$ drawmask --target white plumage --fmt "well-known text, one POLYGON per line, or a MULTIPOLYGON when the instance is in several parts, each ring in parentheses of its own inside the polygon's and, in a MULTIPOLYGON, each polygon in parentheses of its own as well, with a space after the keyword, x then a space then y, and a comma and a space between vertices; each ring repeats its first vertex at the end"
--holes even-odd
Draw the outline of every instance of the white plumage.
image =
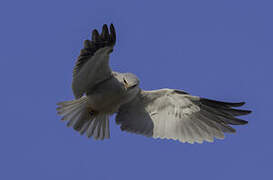
POLYGON ((139 88, 139 81, 135 74, 114 72, 109 68, 109 55, 113 50, 116 40, 116 33, 113 25, 111 23, 109 32, 107 25, 104 25, 100 35, 96 29, 92 33, 92 40, 86 40, 76 63, 73 73, 72 89, 75 97, 75 100, 58 103, 57 112, 62 116, 62 120, 68 121, 67 125, 71 126, 82 134, 86 133, 87 136, 102 140, 110 137, 109 124, 109 118, 112 114, 117 113, 116 122, 120 125, 121 129, 126 131, 144 135, 149 137, 178 140, 182 142, 195 143, 193 142, 201 143, 204 141, 213 142, 215 138, 220 139, 224 139, 224 133, 233 133, 236 131, 229 125, 241 125, 248 122, 235 117, 248 114, 252 111, 235 109, 234 107, 242 106, 244 102, 234 103, 222 102, 194 96, 180 90, 168 89, 162 89, 150 91, 144 91, 139 88))

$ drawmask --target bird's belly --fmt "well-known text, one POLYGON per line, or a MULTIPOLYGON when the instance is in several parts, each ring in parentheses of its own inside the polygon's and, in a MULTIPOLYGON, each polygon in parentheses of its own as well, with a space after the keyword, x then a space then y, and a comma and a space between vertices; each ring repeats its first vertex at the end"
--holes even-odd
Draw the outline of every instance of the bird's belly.
POLYGON ((94 110, 95 111, 107 113, 112 114, 116 112, 120 106, 120 105, 125 94, 125 90, 122 84, 117 81, 115 81, 117 80, 113 78, 99 85, 94 89, 88 92, 87 95, 89 102, 90 108, 94 110))

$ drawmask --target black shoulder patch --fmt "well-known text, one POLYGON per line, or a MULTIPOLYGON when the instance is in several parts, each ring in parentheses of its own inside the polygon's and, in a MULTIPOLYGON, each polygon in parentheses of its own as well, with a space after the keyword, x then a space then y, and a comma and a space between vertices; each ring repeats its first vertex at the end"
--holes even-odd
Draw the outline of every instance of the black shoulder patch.
MULTIPOLYGON (((102 31, 100 35, 96 28, 92 32, 92 40, 85 40, 84 43, 84 47, 85 48, 81 49, 80 54, 77 59, 73 72, 73 76, 75 76, 86 62, 94 55, 96 51, 97 51, 101 48, 114 46, 116 41, 116 33, 113 24, 110 25, 110 34, 106 24, 104 24, 102 28, 102 31)), ((109 53, 112 52, 111 50, 109 53)))
POLYGON ((186 92, 181 90, 176 90, 175 88, 174 92, 178 94, 190 94, 186 92))

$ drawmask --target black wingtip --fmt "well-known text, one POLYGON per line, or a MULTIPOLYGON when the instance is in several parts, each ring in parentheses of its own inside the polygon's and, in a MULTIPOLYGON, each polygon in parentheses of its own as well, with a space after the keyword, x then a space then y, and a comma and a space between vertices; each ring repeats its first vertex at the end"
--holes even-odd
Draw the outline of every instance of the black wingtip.
POLYGON ((239 107, 244 105, 246 103, 244 102, 238 102, 234 103, 226 103, 233 107, 239 107))
POLYGON ((243 115, 246 115, 252 113, 252 111, 250 110, 242 110, 246 113, 243 115))
POLYGON ((97 46, 102 47, 107 46, 111 46, 115 45, 116 39, 116 32, 113 24, 110 24, 110 26, 109 30, 107 24, 103 24, 101 33, 100 35, 97 29, 94 29, 92 32, 92 42, 94 42, 97 46), (109 32, 110 30, 110 34, 109 32))
POLYGON ((84 43, 84 48, 86 49, 90 49, 92 46, 91 42, 89 40, 85 40, 84 43))
POLYGON ((100 37, 99 33, 98 33, 97 29, 94 29, 92 32, 92 41, 96 42, 99 41, 100 37))
POLYGON ((233 107, 239 107, 244 105, 246 103, 244 102, 228 102, 213 100, 205 98, 202 98, 200 99, 202 103, 203 102, 216 105, 218 106, 233 107))
POLYGON ((248 124, 248 121, 236 118, 229 118, 231 119, 226 119, 226 122, 228 122, 228 124, 235 125, 243 125, 248 124))
POLYGON ((107 24, 103 24, 102 30, 103 29, 107 29, 108 31, 108 27, 107 24))
POLYGON ((247 110, 238 109, 228 108, 222 108, 223 111, 226 111, 230 113, 234 116, 238 116, 247 115, 251 113, 253 111, 247 110))
POLYGON ((248 124, 248 121, 244 120, 239 121, 241 122, 241 126, 242 125, 248 124))
POLYGON ((116 32, 113 24, 110 24, 110 34, 111 42, 112 40, 115 45, 116 39, 116 32))
POLYGON ((102 28, 102 31, 101 35, 102 41, 109 41, 109 36, 110 38, 108 28, 106 24, 104 24, 102 28))

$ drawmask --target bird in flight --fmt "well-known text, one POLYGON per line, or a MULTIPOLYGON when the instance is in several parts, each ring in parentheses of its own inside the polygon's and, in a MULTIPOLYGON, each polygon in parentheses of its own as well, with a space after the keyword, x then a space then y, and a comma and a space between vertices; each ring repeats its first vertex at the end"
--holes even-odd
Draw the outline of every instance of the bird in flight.
POLYGON ((73 72, 72 88, 75 99, 58 103, 57 112, 62 116, 62 120, 67 121, 67 126, 72 127, 81 134, 85 134, 89 137, 99 140, 110 138, 109 121, 109 117, 116 113, 115 121, 120 126, 121 130, 138 134, 144 135, 148 137, 177 140, 181 142, 194 143, 213 142, 215 138, 220 139, 224 139, 224 133, 235 133, 235 129, 230 125, 242 125, 247 124, 247 121, 237 118, 237 116, 246 115, 252 112, 248 110, 234 109, 245 104, 244 102, 235 103, 218 101, 191 95, 181 90, 171 89, 161 89, 148 91, 142 90, 139 86, 140 81, 133 73, 123 73, 112 71, 109 65, 109 57, 113 49, 116 42, 116 32, 112 23, 109 28, 105 23, 100 34, 95 28, 92 32, 92 40, 84 40, 84 46, 77 59, 73 72))

